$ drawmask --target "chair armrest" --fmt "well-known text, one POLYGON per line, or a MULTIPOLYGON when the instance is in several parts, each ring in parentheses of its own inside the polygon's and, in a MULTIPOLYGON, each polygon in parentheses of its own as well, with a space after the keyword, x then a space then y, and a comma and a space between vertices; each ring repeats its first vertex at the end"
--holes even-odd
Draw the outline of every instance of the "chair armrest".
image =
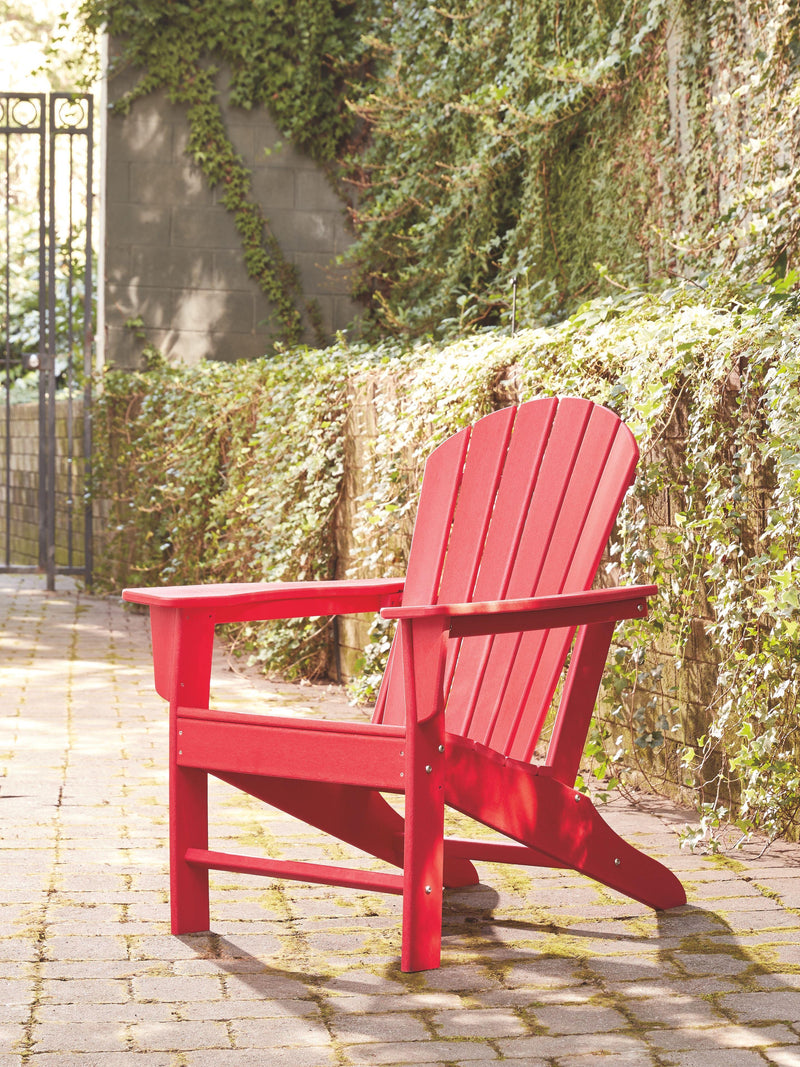
POLYGON ((224 623, 321 616, 377 611, 383 607, 401 602, 404 578, 342 581, 240 583, 124 589, 122 596, 125 601, 146 605, 150 609, 155 685, 157 692, 172 703, 182 702, 197 707, 207 706, 214 627, 224 623))
POLYGON ((440 618, 449 622, 449 637, 461 637, 547 629, 645 617, 647 613, 647 599, 656 593, 657 587, 653 585, 606 588, 529 598, 455 604, 415 605, 391 606, 381 610, 382 618, 406 620, 440 618))
POLYGON ((331 581, 238 583, 125 589, 122 593, 123 600, 156 608, 169 608, 191 613, 202 612, 212 617, 214 624, 274 619, 355 613, 377 611, 385 606, 399 604, 404 586, 404 578, 331 581))

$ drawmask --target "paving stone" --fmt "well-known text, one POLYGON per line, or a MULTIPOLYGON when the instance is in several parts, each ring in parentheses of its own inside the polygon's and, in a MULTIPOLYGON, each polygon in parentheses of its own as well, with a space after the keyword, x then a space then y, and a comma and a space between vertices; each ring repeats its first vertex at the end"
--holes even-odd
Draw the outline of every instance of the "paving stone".
POLYGON ((721 974, 737 974, 747 970, 751 964, 749 960, 721 951, 713 953, 682 953, 679 958, 680 966, 690 974, 705 974, 717 976, 721 974))
POLYGON ((335 1038, 345 1045, 371 1041, 421 1041, 430 1036, 429 1030, 421 1019, 407 1012, 403 1013, 394 1012, 359 1016, 341 1014, 332 1016, 331 1025, 335 1038))
POLYGON ((18 965, 35 960, 39 954, 39 947, 36 941, 31 937, 22 937, 18 936, 0 938, 0 961, 12 961, 18 965))
MULTIPOLYGON (((336 994, 391 996, 405 993, 407 989, 403 982, 360 968, 343 969, 336 976, 323 979, 319 986, 326 992, 336 994)), ((452 983, 454 968, 443 969, 437 971, 424 973, 419 976, 421 982, 428 986, 434 985, 440 986, 444 977, 448 979, 445 989, 459 989, 459 983, 452 983)), ((474 988, 474 980, 461 983, 468 988, 474 988)), ((470 979, 474 976, 474 971, 469 972, 470 979)))
POLYGON ((153 1000, 177 1003, 220 1000, 223 995, 222 983, 219 977, 210 974, 206 976, 174 976, 164 977, 144 976, 133 978, 133 991, 136 999, 145 1002, 153 1000))
POLYGON ((334 1067, 342 1062, 333 1049, 316 1047, 310 1048, 276 1048, 269 1049, 268 1058, 263 1048, 226 1050, 206 1050, 183 1052, 181 1062, 189 1067, 334 1067))
POLYGON ((0 1049, 15 1049, 25 1038, 25 1024, 29 1013, 26 1008, 23 1014, 13 1011, 5 1012, 0 1022, 0 1049))
POLYGON ((772 991, 735 994, 721 998, 720 1003, 726 1011, 736 1016, 739 1020, 749 1022, 774 1022, 780 1020, 800 1021, 800 992, 788 992, 772 991))
POLYGON ((590 958, 588 964, 592 972, 604 979, 620 983, 625 982, 637 982, 654 980, 664 973, 665 960, 656 958, 655 953, 652 957, 640 956, 633 960, 622 960, 615 958, 604 957, 590 958))
POLYGON ((779 1065, 779 1067, 800 1067, 800 1040, 796 1048, 792 1049, 787 1047, 765 1049, 764 1054, 768 1062, 779 1065))
POLYGON ((89 1053, 126 1051, 128 1046, 126 1025, 117 1021, 106 1022, 96 1021, 90 1026, 86 1026, 82 1021, 72 1021, 63 1023, 53 1022, 37 1024, 34 1029, 32 1046, 34 1053, 49 1052, 72 1052, 89 1053))
MULTIPOLYGON (((107 961, 122 961, 128 959, 128 947, 123 936, 52 936, 48 933, 44 945, 45 958, 49 960, 73 960, 84 961, 88 959, 107 961)), ((120 931, 120 926, 116 925, 115 930, 120 931)))
POLYGON ((605 1063, 613 1063, 618 1055, 629 1055, 637 1054, 642 1057, 641 1064, 649 1064, 652 1060, 647 1044, 639 1038, 631 1035, 611 1033, 607 1034, 586 1034, 570 1035, 567 1039, 557 1036, 538 1036, 497 1041, 497 1046, 504 1057, 510 1060, 519 1059, 529 1062, 539 1059, 551 1059, 558 1056, 573 1056, 581 1054, 602 1056, 605 1063))
POLYGON ((575 959, 545 959, 511 963, 504 974, 504 984, 511 988, 518 986, 549 988, 578 984, 582 981, 579 961, 575 959))
MULTIPOLYGON (((574 873, 480 864, 481 885, 446 893, 442 969, 413 976, 399 973, 400 898, 213 873, 212 933, 175 937, 169 933, 166 705, 153 693, 147 617, 123 611, 115 598, 90 598, 60 576, 58 594, 47 594, 38 576, 0 575, 0 648, 4 672, 4 715, 0 722, 3 876, 0 880, 0 1067, 349 1067, 494 1063, 501 1057, 535 1067, 603 1063, 683 1067, 746 1067, 763 1062, 800 1067, 800 933, 799 846, 779 843, 763 858, 755 848, 737 853, 742 869, 717 868, 705 858, 681 851, 675 831, 691 818, 663 801, 616 799, 603 813, 624 835, 672 864, 689 886, 690 905, 659 915, 574 873), (33 1056, 6 1051, 29 1037, 33 1056)), ((267 853, 350 862, 350 854, 314 831, 216 782, 211 787, 214 846, 232 849, 262 833, 267 853)), ((222 705, 353 719, 364 714, 328 687, 279 686, 225 669, 217 653, 212 683, 222 705)), ((447 817, 454 834, 473 833, 461 816, 447 817)))
MULTIPOLYGON (((36 968, 38 974, 43 980, 63 981, 68 980, 125 979, 141 973, 147 973, 147 967, 127 960, 123 961, 94 960, 90 961, 62 961, 50 960, 38 964, 36 968)), ((161 962, 158 967, 164 967, 161 962)))
POLYGON ((667 1051, 678 1050, 709 1050, 743 1048, 765 1048, 771 1045, 792 1043, 796 1036, 785 1026, 746 1027, 741 1025, 723 1025, 698 1029, 648 1031, 647 1037, 654 1047, 667 1051))
POLYGON ((129 1032, 134 1048, 144 1051, 161 1050, 166 1052, 173 1051, 220 1048, 225 1049, 232 1047, 227 1026, 220 1022, 214 1021, 197 1022, 193 1021, 140 1021, 130 1026, 129 1032))
MULTIPOLYGON (((760 1053, 741 1049, 720 1049, 714 1049, 713 1058, 713 1067, 763 1067, 764 1059, 760 1053)), ((707 1051, 702 1052, 679 1052, 670 1054, 670 1063, 675 1067, 710 1067, 709 1055, 707 1051)))
POLYGON ((800 990, 800 973, 769 973, 756 976, 755 980, 755 984, 760 987, 766 989, 796 989, 800 990))
MULTIPOLYGON (((581 1065, 588 1067, 593 1064, 607 1066, 609 1062, 609 1056, 604 1052, 587 1052, 576 1055, 562 1056, 545 1062, 549 1063, 556 1063, 569 1067, 574 1064, 581 1065)), ((643 1058, 644 1054, 641 1049, 623 1051, 616 1051, 613 1055, 613 1061, 614 1067, 621 1065, 630 1065, 630 1067, 647 1067, 651 1064, 656 1067, 657 1061, 651 1057, 643 1058)))
POLYGON ((440 1035, 445 1038, 460 1037, 475 1037, 484 1038, 507 1037, 528 1033, 528 1028, 519 1016, 514 1011, 506 1009, 476 1009, 435 1013, 431 1018, 432 1024, 440 1035))
POLYGON ((480 963, 474 962, 461 964, 443 958, 441 969, 423 973, 420 978, 427 988, 464 993, 498 988, 501 984, 500 977, 480 963))
POLYGON ((442 1012, 446 1010, 456 1011, 462 1009, 462 999, 455 994, 426 992, 418 992, 399 995, 337 995, 328 999, 327 1004, 330 1011, 357 1015, 397 1011, 415 1011, 442 1012))
POLYGON ((0 1006, 1 1010, 0 1017, 4 1019, 8 1018, 10 1008, 20 1006, 27 1007, 35 995, 34 983, 32 981, 10 978, 4 978, 0 983, 0 1006))
MULTIPOLYGON (((29 1062, 37 1067, 165 1067, 165 1056, 163 1051, 144 1053, 118 1052, 69 1052, 59 1051, 38 1053, 29 1062)), ((27 1067, 20 1062, 13 1067, 27 1067)))
POLYGON ((307 1017, 295 1018, 272 1019, 267 1026, 261 1020, 243 1019, 232 1020, 231 1027, 234 1045, 240 1047, 269 1049, 283 1047, 330 1046, 330 1033, 320 1018, 312 1019, 307 1017))
POLYGON ((653 998, 628 1000, 627 1009, 637 1018, 646 1023, 659 1023, 668 1028, 687 1028, 703 1026, 719 1025, 727 1020, 708 1000, 688 996, 672 995, 653 998))
MULTIPOLYGON (((489 1045, 479 1042, 466 1042, 428 1041, 430 1042, 381 1043, 346 1047, 347 1062, 354 1067, 400 1067, 407 1064, 444 1064, 491 1063, 499 1061, 498 1055, 489 1045)), ((532 1059, 527 1062, 533 1067, 545 1064, 544 1060, 532 1059)))
POLYGON ((157 1003, 140 1004, 129 1000, 121 1003, 106 1003, 92 1004, 83 1000, 72 1003, 47 1003, 38 1005, 35 1013, 36 1023, 68 1023, 79 1022, 90 1026, 96 1023, 121 1023, 134 1024, 142 1022, 172 1022, 177 1013, 172 1005, 157 1003))
POLYGON ((550 1034, 576 1035, 590 1033, 598 1034, 626 1028, 628 1023, 624 1015, 613 1009, 591 1004, 580 1005, 562 1004, 562 1005, 531 1009, 537 1024, 546 1028, 550 1034))

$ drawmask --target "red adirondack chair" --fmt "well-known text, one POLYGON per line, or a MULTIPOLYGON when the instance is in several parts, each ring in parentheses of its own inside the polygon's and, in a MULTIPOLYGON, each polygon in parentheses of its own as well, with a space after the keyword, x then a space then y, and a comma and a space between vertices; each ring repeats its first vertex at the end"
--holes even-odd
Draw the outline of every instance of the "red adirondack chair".
POLYGON ((595 573, 637 460, 638 449, 629 430, 610 410, 580 399, 540 399, 491 414, 439 445, 427 461, 405 582, 401 579, 217 585, 125 590, 124 599, 150 606, 157 692, 170 701, 171 916, 173 933, 209 929, 208 869, 253 873, 403 894, 401 967, 407 971, 436 968, 440 961, 442 891, 478 882, 473 859, 575 869, 655 909, 684 904, 683 886, 669 870, 619 838, 574 784, 616 620, 643 616, 655 586, 591 589, 595 573), (378 611, 399 625, 372 722, 356 723, 234 713, 209 708, 209 683, 214 625, 234 621, 378 611), (402 869, 399 874, 229 854, 208 849, 207 788, 208 773, 402 869), (506 835, 496 842, 443 838, 445 803, 506 835), (544 762, 530 762, 570 649, 568 666, 544 762), (381 794, 405 794, 404 818, 381 794))

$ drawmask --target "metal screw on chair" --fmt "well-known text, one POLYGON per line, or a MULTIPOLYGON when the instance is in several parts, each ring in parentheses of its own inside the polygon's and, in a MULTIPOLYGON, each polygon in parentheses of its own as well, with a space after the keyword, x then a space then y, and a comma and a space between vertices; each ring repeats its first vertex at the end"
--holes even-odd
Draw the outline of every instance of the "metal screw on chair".
POLYGON ((431 774, 433 769, 431 765, 429 763, 425 768, 426 773, 431 774))
POLYGON ((614 860, 614 864, 615 866, 619 866, 621 864, 621 860, 619 858, 615 858, 614 860))
POLYGON ((432 887, 430 885, 426 885, 425 888, 425 893, 429 895, 432 891, 432 887))
POLYGON ((444 745, 442 744, 441 743, 438 747, 438 751, 441 753, 444 753, 445 749, 444 745))

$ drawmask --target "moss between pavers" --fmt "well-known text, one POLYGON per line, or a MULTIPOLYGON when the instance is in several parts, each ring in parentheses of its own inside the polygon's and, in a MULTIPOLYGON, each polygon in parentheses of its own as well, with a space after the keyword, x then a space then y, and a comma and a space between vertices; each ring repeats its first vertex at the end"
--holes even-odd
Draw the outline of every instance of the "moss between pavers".
POLYGON ((758 891, 761 895, 768 899, 772 900, 779 904, 783 911, 793 914, 800 917, 800 907, 787 905, 778 891, 774 890, 769 887, 758 882, 754 879, 747 879, 758 891))
POLYGON ((718 868, 722 868, 737 873, 742 874, 748 872, 747 864, 735 859, 727 853, 713 853, 702 857, 704 861, 718 868))

